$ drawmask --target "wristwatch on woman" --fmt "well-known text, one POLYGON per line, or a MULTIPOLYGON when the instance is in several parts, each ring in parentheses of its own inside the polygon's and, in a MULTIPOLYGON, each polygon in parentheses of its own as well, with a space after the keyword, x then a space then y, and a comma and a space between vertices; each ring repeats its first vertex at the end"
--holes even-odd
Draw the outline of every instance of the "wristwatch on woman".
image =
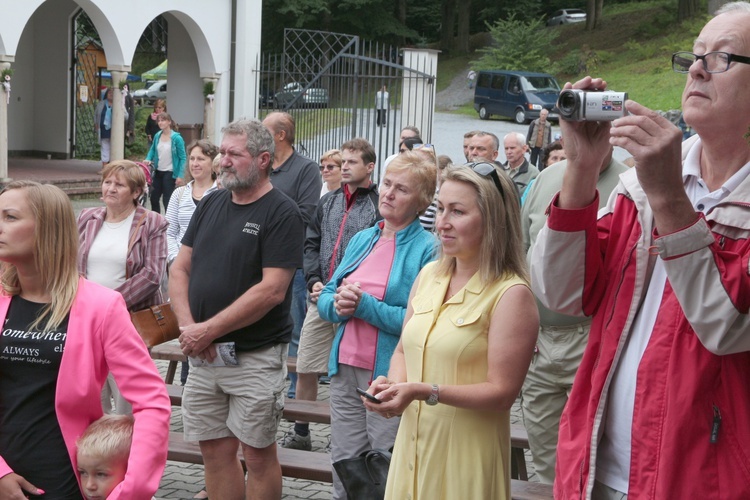
POLYGON ((433 384, 432 387, 431 393, 427 400, 425 401, 427 405, 433 406, 438 404, 439 400, 439 389, 437 384, 433 384))

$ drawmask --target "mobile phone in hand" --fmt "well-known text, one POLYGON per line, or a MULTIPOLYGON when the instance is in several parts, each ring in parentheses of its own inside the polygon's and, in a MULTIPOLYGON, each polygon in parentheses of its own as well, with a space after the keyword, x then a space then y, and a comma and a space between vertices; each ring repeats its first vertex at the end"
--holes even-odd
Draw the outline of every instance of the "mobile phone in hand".
POLYGON ((362 389, 357 387, 356 390, 359 395, 363 396, 369 401, 375 404, 380 404, 382 401, 371 394, 362 389))

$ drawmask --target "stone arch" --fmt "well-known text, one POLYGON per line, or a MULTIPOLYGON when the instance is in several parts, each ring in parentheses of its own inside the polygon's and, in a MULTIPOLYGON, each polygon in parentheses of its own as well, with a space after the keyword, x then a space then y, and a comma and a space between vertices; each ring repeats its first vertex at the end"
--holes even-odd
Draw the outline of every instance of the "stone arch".
POLYGON ((199 73, 202 75, 216 74, 217 70, 215 58, 203 29, 190 15, 184 12, 175 10, 166 11, 176 19, 180 21, 186 30, 192 41, 198 59, 199 69, 199 73))
POLYGON ((130 61, 125 61, 123 48, 117 32, 105 13, 99 7, 96 3, 91 0, 74 0, 75 3, 84 10, 93 23, 99 35, 102 45, 107 56, 107 63, 110 68, 115 68, 129 66, 130 61))

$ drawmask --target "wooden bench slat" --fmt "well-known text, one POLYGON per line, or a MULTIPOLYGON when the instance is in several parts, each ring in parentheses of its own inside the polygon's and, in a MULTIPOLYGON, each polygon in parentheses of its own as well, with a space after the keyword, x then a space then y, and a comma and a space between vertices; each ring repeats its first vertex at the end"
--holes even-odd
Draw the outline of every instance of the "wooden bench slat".
POLYGON ((164 343, 152 347, 149 351, 152 359, 166 360, 178 362, 187 361, 187 358, 182 351, 177 340, 164 343))
MULTIPOLYGON (((329 454, 287 449, 279 447, 277 451, 282 470, 284 476, 323 482, 332 482, 332 468, 329 454)), ((198 443, 184 441, 182 433, 170 431, 168 460, 194 464, 203 464, 203 460, 198 443)), ((551 485, 511 479, 511 495, 513 500, 548 500, 553 498, 551 485)), ((238 456, 244 465, 244 461, 241 453, 238 449, 238 456)))
POLYGON ((331 419, 330 408, 328 401, 309 401, 293 399, 288 399, 285 401, 284 414, 284 418, 291 421, 299 421, 329 424, 331 419))
MULTIPOLYGON (((311 401, 292 399, 285 399, 284 419, 296 421, 296 420, 330 424, 330 406, 328 401, 311 401)), ((511 424, 510 429, 511 448, 529 449, 528 439, 528 435, 524 426, 520 424, 511 424)), ((167 384, 167 389, 172 405, 177 406, 181 405, 183 390, 182 386, 167 384)))
MULTIPOLYGON (((330 424, 330 407, 328 401, 310 401, 291 399, 286 399, 283 416, 288 421, 303 421, 330 424)), ((524 426, 519 424, 511 424, 510 430, 511 436, 511 477, 525 481, 529 479, 525 459, 525 449, 529 449, 528 436, 524 426)), ((183 387, 170 384, 166 385, 172 406, 181 406, 183 387)))
MULTIPOLYGON (((291 399, 285 399, 284 418, 291 421, 303 421, 330 424, 330 407, 328 401, 310 401, 291 399)), ((179 386, 171 384, 166 385, 170 401, 173 406, 181 406, 183 391, 183 386, 179 386)))
MULTIPOLYGON (((314 481, 332 483, 332 469, 330 455, 323 453, 289 449, 278 447, 277 451, 282 470, 284 476, 314 481)), ((182 433, 176 432, 170 432, 169 441, 168 460, 194 464, 203 464, 203 460, 198 443, 184 441, 182 433)), ((238 448, 238 455, 244 467, 244 459, 238 448)))
POLYGON ((511 496, 512 500, 549 500, 553 499, 553 487, 550 485, 514 479, 511 479, 511 496))

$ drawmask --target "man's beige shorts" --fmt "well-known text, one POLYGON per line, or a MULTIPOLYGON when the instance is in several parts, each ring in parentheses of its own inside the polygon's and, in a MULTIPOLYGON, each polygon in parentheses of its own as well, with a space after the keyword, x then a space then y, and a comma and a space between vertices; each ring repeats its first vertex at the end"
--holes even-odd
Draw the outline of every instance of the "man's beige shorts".
POLYGON ((201 441, 235 436, 244 444, 257 448, 264 448, 274 443, 278 427, 284 407, 284 395, 288 344, 276 344, 258 350, 238 353, 239 367, 191 367, 183 396, 182 409, 185 441, 201 441))
POLYGON ((324 320, 319 316, 317 304, 309 302, 306 317, 302 327, 296 365, 297 373, 328 373, 328 365, 331 348, 337 325, 324 320))

